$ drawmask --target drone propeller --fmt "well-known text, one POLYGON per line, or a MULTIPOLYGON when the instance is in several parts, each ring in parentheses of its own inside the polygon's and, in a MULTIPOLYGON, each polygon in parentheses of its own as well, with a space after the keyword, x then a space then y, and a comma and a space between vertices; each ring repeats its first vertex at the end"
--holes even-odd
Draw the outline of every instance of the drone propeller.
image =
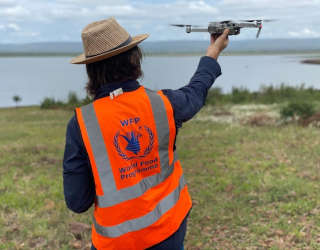
POLYGON ((257 33, 256 38, 258 39, 262 29, 262 25, 260 25, 260 26, 257 33))
POLYGON ((261 21, 266 22, 273 22, 278 20, 276 19, 264 19, 261 21))
POLYGON ((260 21, 262 20, 249 19, 247 20, 241 20, 239 21, 246 22, 253 22, 260 21))
POLYGON ((239 21, 248 22, 270 22, 277 21, 277 19, 250 19, 248 20, 241 20, 239 21))
POLYGON ((171 26, 180 27, 184 27, 189 26, 191 25, 177 24, 170 24, 171 26))
POLYGON ((197 27, 201 27, 198 25, 193 25, 179 24, 170 24, 171 26, 180 27, 191 27, 189 26, 197 27))

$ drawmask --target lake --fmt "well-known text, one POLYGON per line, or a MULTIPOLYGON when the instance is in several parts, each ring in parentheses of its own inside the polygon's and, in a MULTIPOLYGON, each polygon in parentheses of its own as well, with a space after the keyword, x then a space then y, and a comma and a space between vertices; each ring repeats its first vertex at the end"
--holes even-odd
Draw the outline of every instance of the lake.
MULTIPOLYGON (((85 97, 85 92, 84 87, 87 79, 84 65, 73 65, 69 64, 70 57, 2 57, 0 60, 0 73, 1 77, 0 88, 0 107, 6 107, 15 105, 12 99, 13 95, 18 95, 22 97, 22 102, 18 105, 37 105, 46 97, 51 97, 62 100, 66 99, 70 91, 74 91, 81 97, 85 97)), ((236 56, 221 56, 218 60, 221 66, 223 74, 217 80, 213 86, 219 87, 225 92, 229 92, 233 87, 239 87, 243 86, 251 90, 258 90, 262 84, 267 85, 278 85, 282 83, 293 86, 299 85, 303 83, 307 86, 312 86, 316 88, 320 88, 320 65, 315 65, 301 64, 300 60, 310 55, 238 55, 236 56)), ((150 56, 144 58, 143 65, 144 77, 139 81, 146 86, 153 89, 170 88, 176 89, 187 84, 195 71, 200 58, 199 56, 150 56)))

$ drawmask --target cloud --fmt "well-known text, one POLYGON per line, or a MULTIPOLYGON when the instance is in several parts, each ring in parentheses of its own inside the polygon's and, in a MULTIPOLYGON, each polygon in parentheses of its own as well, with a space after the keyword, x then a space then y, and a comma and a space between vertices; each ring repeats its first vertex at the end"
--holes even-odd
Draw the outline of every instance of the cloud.
MULTIPOLYGON (((36 41, 34 40, 23 40, 23 36, 17 37, 17 33, 22 33, 22 28, 30 39, 38 39, 42 41, 59 40, 79 40, 81 31, 90 22, 113 16, 132 34, 150 33, 150 40, 199 39, 208 39, 208 34, 186 34, 184 30, 168 26, 172 23, 178 23, 206 25, 211 21, 232 19, 233 20, 252 18, 277 18, 279 22, 265 23, 261 38, 306 37, 313 37, 320 36, 320 21, 319 16, 320 0, 171 0, 137 0, 133 1, 125 0, 32 0, 0 0, 0 24, 2 24, 1 32, 9 32, 8 27, 4 28, 4 24, 14 23, 20 27, 20 31, 16 31, 16 36, 12 34, 5 38, 19 42, 36 41), (30 36, 33 32, 36 36, 30 36)), ((256 32, 251 29, 243 29, 235 39, 241 39, 254 38, 256 32)), ((0 44, 2 41, 0 36, 0 44)))
POLYGON ((317 32, 308 28, 304 28, 303 30, 299 31, 292 31, 288 32, 288 35, 295 38, 299 38, 312 37, 320 37, 320 32, 317 32))
POLYGON ((17 24, 13 23, 10 23, 6 25, 1 24, 3 25, 0 24, 0 31, 11 32, 17 32, 21 30, 21 29, 17 24))
POLYGON ((78 4, 90 6, 101 5, 116 5, 114 4, 120 5, 129 3, 129 1, 121 0, 117 0, 116 2, 113 0, 90 0, 90 2, 87 0, 56 0, 57 3, 68 4, 75 4, 80 5, 78 4))
POLYGON ((3 6, 10 6, 15 4, 15 1, 13 0, 0 0, 0 7, 3 6))
POLYGON ((143 12, 139 10, 139 9, 127 4, 123 5, 105 5, 97 7, 96 7, 94 12, 98 15, 100 16, 103 15, 107 15, 110 13, 111 15, 118 16, 130 16, 128 15, 136 16, 140 14, 143 14, 143 12))
POLYGON ((218 12, 217 8, 216 8, 202 0, 190 1, 178 1, 164 4, 152 2, 137 2, 134 4, 127 1, 119 1, 116 3, 108 3, 109 1, 94 0, 96 4, 88 3, 88 1, 80 0, 59 0, 50 8, 48 8, 46 15, 56 19, 63 18, 75 19, 80 18, 105 18, 109 16, 113 16, 120 17, 126 20, 140 19, 146 21, 156 21, 159 19, 169 18, 170 19, 178 17, 187 16, 192 17, 196 15, 201 15, 205 14, 209 16, 218 12))
POLYGON ((18 25, 14 23, 11 23, 7 25, 7 27, 9 30, 16 31, 16 32, 21 30, 19 26, 18 25))
POLYGON ((7 18, 10 20, 13 18, 24 18, 28 16, 29 16, 30 12, 29 10, 19 5, 15 5, 15 6, 0 8, 0 16, 2 16, 7 18))
POLYGON ((258 8, 265 9, 263 8, 281 9, 286 8, 290 9, 299 7, 303 7, 318 6, 320 2, 319 0, 289 0, 291 1, 285 0, 258 0, 260 1, 254 0, 224 0, 219 3, 222 6, 226 6, 234 8, 241 8, 254 9, 258 8))
POLYGON ((218 12, 217 8, 214 7, 208 4, 203 1, 193 1, 195 2, 190 2, 188 5, 189 10, 191 10, 202 13, 210 13, 212 15, 217 13, 218 12))
POLYGON ((133 17, 143 13, 139 9, 134 7, 130 5, 101 5, 93 7, 79 6, 70 5, 66 6, 62 5, 48 10, 48 15, 55 19, 59 19, 61 18, 66 19, 98 18, 98 17, 105 18, 109 16, 128 17, 133 17))

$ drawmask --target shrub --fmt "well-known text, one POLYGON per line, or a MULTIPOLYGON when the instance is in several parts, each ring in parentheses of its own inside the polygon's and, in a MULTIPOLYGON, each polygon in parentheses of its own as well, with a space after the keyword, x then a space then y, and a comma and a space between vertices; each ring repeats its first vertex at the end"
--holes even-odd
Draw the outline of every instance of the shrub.
POLYGON ((92 102, 93 101, 92 98, 91 99, 88 95, 81 101, 81 105, 78 106, 85 105, 86 105, 92 102))
POLYGON ((68 98, 66 102, 60 101, 61 100, 56 100, 53 98, 46 97, 41 103, 40 106, 43 109, 54 109, 58 108, 67 109, 73 109, 90 103, 91 101, 92 103, 92 99, 87 96, 83 99, 78 98, 77 94, 75 92, 71 92, 68 94, 68 98))
POLYGON ((41 102, 40 107, 43 109, 51 108, 56 105, 54 104, 56 103, 54 99, 52 98, 47 97, 41 102))
POLYGON ((303 120, 309 118, 307 117, 311 117, 315 112, 315 107, 313 103, 307 102, 292 102, 281 108, 280 113, 282 118, 285 119, 291 118, 291 119, 295 120, 298 118, 303 120))
POLYGON ((77 105, 81 102, 80 101, 76 93, 74 92, 69 92, 68 97, 68 101, 66 102, 70 105, 77 105))
POLYGON ((214 105, 230 103, 235 104, 255 103, 268 104, 278 103, 297 102, 304 102, 305 100, 314 101, 320 101, 320 90, 312 87, 306 88, 304 84, 302 84, 299 86, 287 86, 284 84, 280 84, 282 85, 276 86, 271 85, 269 86, 262 85, 258 91, 254 91, 252 92, 247 89, 243 87, 233 87, 231 93, 222 93, 221 89, 214 88, 209 91, 207 101, 208 104, 214 105))
POLYGON ((46 98, 41 102, 40 107, 42 109, 49 109, 61 107, 65 105, 62 101, 57 101, 53 98, 50 98, 48 97, 46 98))
POLYGON ((245 88, 239 88, 233 87, 232 89, 231 98, 232 102, 236 104, 242 103, 246 103, 251 101, 251 94, 249 90, 245 88))
POLYGON ((208 93, 207 102, 207 104, 214 105, 219 104, 217 103, 222 103, 225 101, 223 100, 225 96, 222 92, 222 89, 218 87, 214 87, 216 88, 212 88, 208 93))

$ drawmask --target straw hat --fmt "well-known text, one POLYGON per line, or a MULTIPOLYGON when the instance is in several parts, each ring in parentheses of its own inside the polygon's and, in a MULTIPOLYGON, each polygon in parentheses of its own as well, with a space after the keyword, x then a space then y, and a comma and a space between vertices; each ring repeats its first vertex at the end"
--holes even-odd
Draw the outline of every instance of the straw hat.
POLYGON ((82 38, 84 53, 72 59, 71 62, 73 64, 87 64, 103 60, 119 54, 128 50, 132 48, 144 40, 150 35, 144 34, 131 37, 129 33, 121 26, 117 22, 114 17, 108 19, 95 22, 88 25, 83 29, 82 34, 82 38))

